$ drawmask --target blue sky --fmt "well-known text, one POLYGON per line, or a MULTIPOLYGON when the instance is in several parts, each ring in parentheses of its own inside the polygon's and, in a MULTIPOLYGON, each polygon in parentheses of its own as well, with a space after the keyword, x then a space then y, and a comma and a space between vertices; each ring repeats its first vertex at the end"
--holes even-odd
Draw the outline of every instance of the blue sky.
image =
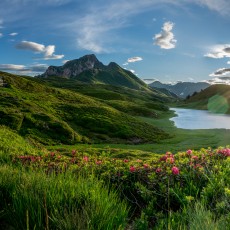
POLYGON ((67 60, 76 59, 84 55, 94 53, 105 64, 113 61, 137 74, 142 79, 156 79, 164 82, 191 81, 230 82, 230 0, 224 0, 103 0, 0 0, 0 70, 22 74, 33 75, 43 72, 50 65, 60 66, 67 60))

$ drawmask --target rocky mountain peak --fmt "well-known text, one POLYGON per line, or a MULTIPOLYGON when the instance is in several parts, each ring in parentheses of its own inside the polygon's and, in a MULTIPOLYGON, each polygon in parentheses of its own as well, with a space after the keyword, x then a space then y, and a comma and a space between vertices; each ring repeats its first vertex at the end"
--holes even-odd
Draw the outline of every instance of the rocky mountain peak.
POLYGON ((78 59, 73 59, 75 60, 68 61, 62 66, 50 66, 43 75, 40 76, 42 77, 55 76, 59 76, 67 78, 70 78, 75 77, 85 71, 95 69, 100 69, 104 67, 104 65, 98 60, 94 54, 89 54, 91 55, 86 55, 78 59))

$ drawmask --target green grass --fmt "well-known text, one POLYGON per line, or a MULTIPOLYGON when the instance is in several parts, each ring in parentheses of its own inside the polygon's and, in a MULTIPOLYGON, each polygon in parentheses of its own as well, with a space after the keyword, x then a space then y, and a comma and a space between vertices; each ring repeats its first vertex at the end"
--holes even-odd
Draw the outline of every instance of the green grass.
POLYGON ((43 172, 26 171, 8 166, 0 166, 1 210, 0 222, 3 218, 6 225, 14 227, 14 229, 67 229, 89 229, 93 230, 114 229, 123 229, 126 224, 128 213, 128 209, 125 203, 120 201, 116 193, 112 191, 109 192, 107 187, 102 184, 95 176, 87 176, 75 175, 70 172, 58 175, 52 174, 48 176, 43 172))
MULTIPOLYGON (((49 86, 41 80, 27 77, 22 77, 1 72, 5 82, 7 83, 7 87, 2 87, 0 93, 0 124, 5 125, 15 130, 21 135, 34 142, 41 143, 45 145, 62 144, 90 143, 94 142, 131 143, 157 142, 161 139, 169 138, 169 135, 163 131, 134 117, 133 115, 144 115, 155 116, 159 111, 163 111, 167 109, 159 99, 165 100, 162 96, 150 91, 127 90, 121 87, 104 86, 106 88, 89 85, 86 89, 81 83, 80 85, 75 82, 76 90, 55 88, 49 86), (114 95, 113 88, 125 101, 120 101, 112 102, 85 95, 81 92, 87 89, 92 89, 88 91, 99 94, 101 89, 114 95), (127 101, 132 97, 132 106, 126 108, 127 101), (149 109, 145 109, 145 105, 149 105, 149 109), (158 98, 158 101, 151 100, 158 98)), ((65 82, 63 79, 63 87, 65 87, 65 82)))
POLYGON ((230 87, 229 85, 225 85, 217 84, 218 85, 213 85, 193 96, 183 102, 181 102, 180 106, 191 108, 206 110, 208 110, 211 112, 215 113, 230 114, 230 87))
POLYGON ((174 155, 167 153, 162 157, 152 152, 124 150, 108 148, 95 148, 85 145, 78 146, 77 152, 72 152, 74 146, 60 146, 57 152, 53 146, 51 154, 45 149, 34 147, 17 134, 8 128, 1 127, 0 132, 0 211, 0 228, 8 230, 13 229, 81 229, 91 230, 96 229, 108 230, 119 229, 180 229, 200 229, 201 225, 205 229, 229 229, 230 221, 229 211, 230 191, 229 184, 230 172, 229 155, 230 149, 219 148, 218 150, 206 149, 187 152, 180 151, 174 155), (176 175, 172 172, 172 167, 177 167, 180 172, 176 175))
MULTIPOLYGON (((49 147, 49 149, 77 149, 81 150, 85 148, 96 149, 102 149, 109 150, 113 151, 113 149, 119 150, 120 152, 119 156, 128 157, 146 157, 151 156, 152 152, 156 153, 163 154, 168 151, 175 153, 179 151, 185 151, 188 149, 194 149, 198 150, 202 148, 207 148, 209 147, 216 148, 219 146, 225 146, 230 144, 230 130, 220 129, 198 130, 192 130, 180 129, 176 128, 173 122, 168 119, 175 115, 172 111, 161 113, 160 118, 156 119, 144 117, 136 117, 139 119, 147 123, 149 123, 163 130, 171 135, 171 138, 159 141, 158 143, 150 143, 134 145, 119 143, 121 144, 106 143, 85 145, 79 144, 71 146, 60 145, 49 147)), ((113 153, 115 157, 117 153, 113 153)))

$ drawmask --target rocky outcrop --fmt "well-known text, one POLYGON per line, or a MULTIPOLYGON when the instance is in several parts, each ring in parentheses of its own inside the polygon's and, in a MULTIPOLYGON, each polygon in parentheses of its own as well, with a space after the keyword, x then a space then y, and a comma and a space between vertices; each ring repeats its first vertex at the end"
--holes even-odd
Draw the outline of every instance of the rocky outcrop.
POLYGON ((72 60, 67 62, 62 66, 56 67, 58 66, 52 66, 48 67, 48 68, 44 74, 40 75, 40 77, 59 76, 66 78, 72 78, 77 76, 83 72, 88 70, 97 69, 97 68, 102 69, 106 67, 100 62, 98 60, 94 54, 90 54, 92 55, 86 55, 78 59, 72 60))

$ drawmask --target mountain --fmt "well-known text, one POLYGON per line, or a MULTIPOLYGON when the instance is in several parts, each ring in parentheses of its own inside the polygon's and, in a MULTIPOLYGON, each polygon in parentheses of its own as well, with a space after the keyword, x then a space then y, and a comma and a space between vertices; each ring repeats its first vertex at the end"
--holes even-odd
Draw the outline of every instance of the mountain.
POLYGON ((62 66, 51 66, 46 70, 44 74, 38 76, 36 77, 43 78, 53 77, 52 76, 70 79, 74 79, 80 82, 86 83, 97 84, 107 84, 116 86, 120 86, 127 87, 133 89, 142 89, 147 87, 147 85, 135 75, 129 71, 122 68, 117 64, 113 62, 109 63, 109 65, 105 65, 98 60, 94 54, 86 55, 78 59, 72 60, 67 62, 62 66))
POLYGON ((230 86, 228 85, 224 85, 218 84, 216 85, 212 85, 201 92, 196 94, 185 101, 184 106, 192 108, 209 110, 210 111, 216 113, 225 113, 230 114, 230 86))
POLYGON ((210 84, 205 82, 196 82, 198 83, 190 82, 179 82, 173 85, 171 84, 165 84, 158 81, 156 81, 148 85, 153 88, 161 88, 166 89, 171 92, 177 95, 178 97, 185 98, 190 95, 190 96, 194 94, 196 92, 200 92, 200 91, 205 89, 210 86, 210 84))
POLYGON ((162 139, 169 138, 169 134, 138 118, 138 116, 156 118, 167 112, 168 108, 165 104, 170 98, 156 91, 146 90, 144 91, 109 85, 79 84, 74 80, 54 77, 55 80, 51 81, 52 78, 36 78, 16 75, 3 72, 0 72, 0 125, 4 125, 14 130, 29 141, 35 143, 41 143, 46 145, 59 144, 69 144, 91 142, 98 143, 102 142, 113 143, 132 143, 157 142, 162 139), (55 84, 61 87, 54 87, 55 84))

